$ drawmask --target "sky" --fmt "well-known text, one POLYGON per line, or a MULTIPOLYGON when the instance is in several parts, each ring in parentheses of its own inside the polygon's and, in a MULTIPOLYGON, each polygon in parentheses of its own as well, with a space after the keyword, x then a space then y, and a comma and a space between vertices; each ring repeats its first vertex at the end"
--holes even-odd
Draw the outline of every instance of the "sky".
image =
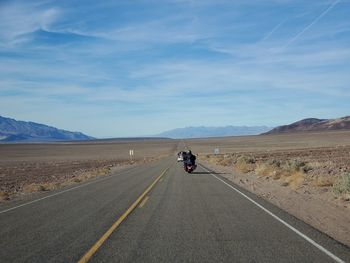
POLYGON ((72 0, 10 1, 0 0, 0 115, 21 120, 38 122, 73 131, 80 131, 99 138, 153 135, 169 129, 191 126, 261 125, 274 126, 285 124, 311 117, 324 118, 334 118, 350 115, 350 0, 197 0, 120 1, 72 0))

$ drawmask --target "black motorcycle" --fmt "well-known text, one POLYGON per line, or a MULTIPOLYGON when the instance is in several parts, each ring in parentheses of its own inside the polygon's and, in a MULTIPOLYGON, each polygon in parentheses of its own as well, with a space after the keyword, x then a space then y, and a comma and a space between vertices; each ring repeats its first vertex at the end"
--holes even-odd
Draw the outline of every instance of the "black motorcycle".
POLYGON ((197 165, 192 163, 193 162, 187 161, 185 162, 184 163, 184 170, 188 173, 192 173, 197 167, 197 165))

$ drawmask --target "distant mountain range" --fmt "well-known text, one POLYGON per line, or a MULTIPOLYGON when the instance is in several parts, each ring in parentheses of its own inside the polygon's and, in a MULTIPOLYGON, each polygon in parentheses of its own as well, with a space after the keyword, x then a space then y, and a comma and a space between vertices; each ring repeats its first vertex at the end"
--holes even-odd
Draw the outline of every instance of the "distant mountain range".
POLYGON ((163 132, 155 136, 164 137, 176 139, 191 138, 197 138, 218 137, 234 136, 251 135, 255 135, 263 133, 271 130, 271 127, 263 126, 237 126, 215 127, 208 127, 202 126, 198 127, 193 127, 179 128, 163 132))
POLYGON ((25 141, 29 142, 44 141, 63 141, 86 140, 90 140, 95 138, 86 135, 80 132, 72 132, 60 129, 37 123, 32 122, 18 121, 13 119, 2 117, 0 115, 0 142, 8 142, 25 141))
POLYGON ((293 123, 289 125, 285 125, 277 127, 268 132, 263 134, 272 134, 289 133, 302 132, 315 131, 317 132, 333 130, 345 130, 350 129, 350 116, 334 119, 322 119, 312 118, 304 119, 300 121, 293 123))
MULTIPOLYGON (((224 137, 233 136, 255 135, 262 134, 276 134, 315 131, 317 132, 333 130, 350 130, 350 116, 346 116, 338 119, 324 119, 308 118, 294 123, 273 128, 265 126, 236 126, 214 127, 205 127, 207 126, 179 128, 163 132, 151 137, 164 138, 171 138, 175 139, 192 138, 224 137)), ((92 140, 96 138, 84 134, 80 132, 72 132, 33 122, 18 121, 13 119, 0 116, 0 142, 38 142, 61 141, 92 140)))

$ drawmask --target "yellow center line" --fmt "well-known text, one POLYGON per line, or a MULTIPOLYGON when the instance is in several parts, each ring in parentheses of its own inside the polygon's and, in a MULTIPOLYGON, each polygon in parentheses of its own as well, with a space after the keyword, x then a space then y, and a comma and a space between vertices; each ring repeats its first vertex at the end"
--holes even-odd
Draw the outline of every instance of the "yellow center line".
POLYGON ((88 262, 91 258, 102 245, 109 237, 113 232, 127 217, 138 205, 143 199, 152 189, 155 185, 164 175, 168 170, 170 168, 168 168, 163 171, 147 189, 139 196, 136 200, 124 213, 107 231, 86 253, 78 262, 79 263, 83 263, 88 262))
POLYGON ((149 198, 149 196, 146 196, 141 203, 140 202, 139 208, 142 208, 145 204, 149 198))

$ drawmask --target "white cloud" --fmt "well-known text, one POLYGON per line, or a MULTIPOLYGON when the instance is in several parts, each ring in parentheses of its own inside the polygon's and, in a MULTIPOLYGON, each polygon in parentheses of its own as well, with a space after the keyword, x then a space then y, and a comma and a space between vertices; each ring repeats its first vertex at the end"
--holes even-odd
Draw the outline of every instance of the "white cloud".
POLYGON ((27 35, 40 29, 47 30, 51 24, 55 22, 58 17, 60 12, 58 8, 50 7, 52 8, 42 8, 36 4, 32 4, 27 2, 20 3, 15 3, 5 4, 1 6, 0 11, 0 38, 4 45, 9 45, 9 46, 21 43, 26 42, 31 38, 27 35))

